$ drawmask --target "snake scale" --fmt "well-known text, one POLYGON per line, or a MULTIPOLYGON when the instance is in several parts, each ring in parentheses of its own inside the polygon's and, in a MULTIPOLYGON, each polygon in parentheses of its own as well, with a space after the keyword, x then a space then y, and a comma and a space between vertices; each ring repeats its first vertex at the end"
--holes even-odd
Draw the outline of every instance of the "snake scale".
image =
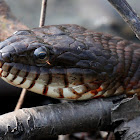
POLYGON ((36 28, 29 30, 20 30, 16 32, 10 37, 4 41, 0 43, 0 77, 7 82, 15 86, 28 89, 29 90, 41 94, 55 98, 63 99, 78 100, 83 100, 87 99, 112 96, 122 94, 132 95, 136 92, 140 96, 140 45, 123 39, 122 38, 109 35, 102 33, 97 33, 77 25, 68 24, 66 25, 55 25, 45 26, 41 28, 36 28))

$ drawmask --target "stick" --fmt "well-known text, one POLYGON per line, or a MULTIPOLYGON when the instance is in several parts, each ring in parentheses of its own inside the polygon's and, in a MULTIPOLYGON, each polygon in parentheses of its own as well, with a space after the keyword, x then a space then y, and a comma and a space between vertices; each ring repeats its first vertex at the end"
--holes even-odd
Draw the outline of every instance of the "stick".
POLYGON ((40 27, 44 26, 45 22, 46 11, 47 7, 47 0, 42 0, 42 5, 41 9, 40 20, 39 27, 40 27))
POLYGON ((127 2, 126 0, 108 0, 114 7, 119 13, 127 24, 131 27, 132 31, 136 34, 137 38, 139 38, 140 41, 140 19, 133 9, 131 7, 127 2))
POLYGON ((20 95, 19 99, 15 108, 15 111, 21 108, 22 104, 23 104, 24 100, 27 90, 26 89, 22 89, 22 91, 20 95))

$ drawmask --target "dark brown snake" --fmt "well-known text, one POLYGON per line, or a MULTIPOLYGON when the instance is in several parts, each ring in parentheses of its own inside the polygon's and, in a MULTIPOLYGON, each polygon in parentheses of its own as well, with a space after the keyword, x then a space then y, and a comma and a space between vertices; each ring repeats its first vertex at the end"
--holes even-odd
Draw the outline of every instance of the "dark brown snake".
POLYGON ((131 95, 135 93, 140 94, 140 45, 123 39, 119 37, 116 37, 102 33, 97 33, 86 29, 77 25, 52 25, 41 28, 37 28, 30 30, 20 30, 15 33, 10 37, 4 41, 0 43, 0 74, 2 79, 15 86, 25 88, 34 92, 56 98, 68 99, 77 100, 81 100, 94 98, 101 97, 106 97, 126 93, 124 94, 131 95))

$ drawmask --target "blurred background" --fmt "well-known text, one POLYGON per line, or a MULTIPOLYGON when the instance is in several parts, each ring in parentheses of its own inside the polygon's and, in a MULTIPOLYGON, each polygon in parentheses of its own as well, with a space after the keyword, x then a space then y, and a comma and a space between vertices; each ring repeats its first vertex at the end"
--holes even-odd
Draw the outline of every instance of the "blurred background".
MULTIPOLYGON (((81 25, 88 28, 102 32, 105 32, 119 35, 129 39, 134 37, 132 37, 134 33, 131 33, 126 25, 122 19, 115 10, 110 4, 107 0, 48 0, 47 16, 46 21, 46 25, 55 24, 76 24, 81 25), (127 36, 123 35, 127 32, 127 36)), ((30 28, 37 27, 39 23, 39 19, 41 6, 41 0, 5 0, 10 7, 13 13, 19 20, 30 28)), ((140 1, 136 0, 127 0, 132 7, 138 13, 140 12, 140 8, 139 7, 140 1)))
MULTIPOLYGON (((47 11, 46 21, 45 25, 56 24, 77 24, 96 31, 108 33, 120 36, 127 39, 132 40, 138 41, 133 33, 130 29, 115 10, 114 9, 107 0, 48 0, 48 4, 47 11)), ((5 0, 6 2, 9 6, 13 14, 19 20, 24 24, 30 28, 38 27, 39 23, 40 12, 41 6, 41 0, 5 0)), ((0 107, 0 113, 2 114, 13 110, 17 102, 21 89, 11 86, 3 81, 1 80, 0 79, 0 84, 1 88, 0 92, 1 96, 0 97, 0 101, 2 104, 0 107)), ((49 98, 32 93, 28 93, 26 96, 25 103, 24 101, 23 107, 27 107, 36 106, 44 104, 46 104, 51 101, 45 102, 49 98)), ((140 13, 140 7, 139 9, 140 1, 136 0, 127 0, 133 8, 137 13, 140 13)), ((53 104, 55 102, 60 102, 57 100, 53 100, 53 104)))

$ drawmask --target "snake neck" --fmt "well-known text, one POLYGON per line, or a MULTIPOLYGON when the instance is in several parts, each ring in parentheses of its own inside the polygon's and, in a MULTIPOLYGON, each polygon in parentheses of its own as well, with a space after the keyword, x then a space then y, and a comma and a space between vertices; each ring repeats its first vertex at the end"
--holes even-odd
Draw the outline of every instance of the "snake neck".
POLYGON ((124 86, 126 90, 126 93, 129 95, 136 94, 136 92, 139 97, 140 93, 140 49, 136 47, 138 46, 136 44, 132 44, 125 48, 124 57, 125 57, 124 61, 125 59, 125 73, 124 82, 124 86), (135 48, 137 49, 134 49, 135 48))
MULTIPOLYGON (((139 96, 140 92, 140 80, 139 82, 140 76, 140 50, 139 45, 134 43, 122 40, 121 40, 116 43, 116 48, 115 53, 116 51, 116 57, 118 61, 117 65, 115 65, 113 70, 113 74, 117 76, 114 77, 118 77, 119 80, 124 90, 124 93, 128 94, 126 95, 131 95, 137 93, 139 96)), ((115 57, 114 60, 115 62, 115 57)), ((114 56, 113 54, 112 56, 114 56)))

